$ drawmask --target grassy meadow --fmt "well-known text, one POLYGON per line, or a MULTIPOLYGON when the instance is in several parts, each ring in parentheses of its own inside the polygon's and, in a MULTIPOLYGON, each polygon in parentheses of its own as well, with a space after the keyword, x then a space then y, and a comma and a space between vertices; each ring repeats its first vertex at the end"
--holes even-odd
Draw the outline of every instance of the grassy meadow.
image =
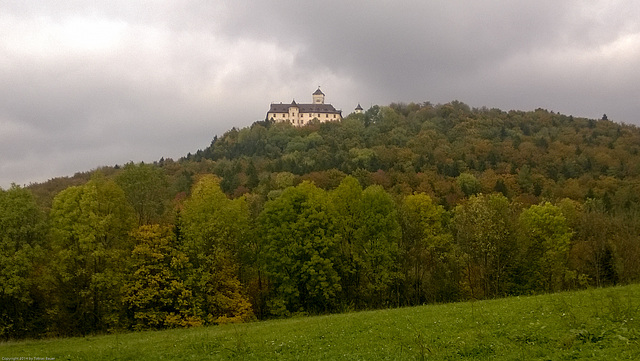
POLYGON ((114 334, 103 336, 9 342, 0 344, 0 357, 4 360, 54 359, 59 360, 278 360, 494 360, 640 360, 640 285, 619 287, 534 296, 352 313, 196 328, 114 334))

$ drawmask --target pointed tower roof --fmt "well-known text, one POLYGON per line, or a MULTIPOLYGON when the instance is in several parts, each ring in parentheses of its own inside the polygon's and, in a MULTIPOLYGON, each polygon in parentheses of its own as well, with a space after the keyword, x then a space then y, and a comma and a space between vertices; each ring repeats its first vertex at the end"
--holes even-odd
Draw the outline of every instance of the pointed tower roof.
POLYGON ((325 95, 320 89, 320 87, 318 87, 318 89, 311 95, 325 95))
POLYGON ((295 99, 294 99, 291 104, 291 106, 293 106, 298 107, 297 103, 295 101, 295 99))
POLYGON ((355 109, 356 110, 363 110, 363 109, 360 104, 359 102, 357 106, 355 109))

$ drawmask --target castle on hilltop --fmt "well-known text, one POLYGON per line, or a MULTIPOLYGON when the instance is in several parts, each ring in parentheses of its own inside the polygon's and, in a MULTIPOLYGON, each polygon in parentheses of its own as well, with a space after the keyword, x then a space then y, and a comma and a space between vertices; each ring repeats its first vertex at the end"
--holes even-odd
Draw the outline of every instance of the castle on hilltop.
MULTIPOLYGON (((318 122, 339 121, 343 119, 341 110, 336 110, 332 104, 325 104, 325 94, 318 88, 312 95, 312 104, 297 104, 294 99, 291 104, 285 104, 281 103, 277 104, 272 103, 267 114, 267 120, 275 122, 284 122, 292 124, 296 126, 302 126, 317 118, 318 122)), ((359 104, 355 111, 358 112, 358 108, 362 109, 359 104)))

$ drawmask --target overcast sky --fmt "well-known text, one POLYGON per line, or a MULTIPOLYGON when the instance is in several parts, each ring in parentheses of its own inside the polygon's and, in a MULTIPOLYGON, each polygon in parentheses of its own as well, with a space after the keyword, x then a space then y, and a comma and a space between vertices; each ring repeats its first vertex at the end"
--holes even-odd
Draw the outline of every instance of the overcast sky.
POLYGON ((570 115, 600 118, 605 112, 611 120, 640 125, 640 2, 632 0, 538 1, 487 0, 375 1, 236 0, 230 1, 196 0, 135 1, 129 0, 90 1, 80 0, 0 0, 0 187, 6 188, 13 182, 23 185, 102 166, 180 157, 208 146, 213 136, 263 120, 271 102, 311 102, 311 94, 320 85, 328 101, 348 115, 359 102, 365 109, 375 104, 386 105, 392 102, 421 102, 444 103, 457 99, 473 107, 532 110, 540 107, 570 115))

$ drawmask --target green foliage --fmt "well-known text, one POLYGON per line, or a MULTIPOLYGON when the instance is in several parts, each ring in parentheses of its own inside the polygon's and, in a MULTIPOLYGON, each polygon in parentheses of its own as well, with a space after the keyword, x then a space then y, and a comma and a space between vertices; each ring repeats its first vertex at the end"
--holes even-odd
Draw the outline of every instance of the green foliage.
POLYGON ((141 163, 137 165, 129 163, 123 167, 123 171, 117 176, 116 181, 123 190, 129 203, 134 209, 138 217, 138 225, 155 223, 159 221, 165 210, 165 206, 168 196, 168 181, 166 175, 157 167, 152 165, 141 163))
POLYGON ((458 251, 453 242, 453 238, 447 229, 447 215, 442 206, 436 205, 428 195, 421 193, 407 196, 402 201, 399 218, 402 229, 402 240, 400 248, 400 259, 399 263, 402 270, 404 303, 412 305, 421 304, 427 302, 438 302, 446 300, 455 300, 459 298, 458 273, 458 251))
POLYGON ((27 190, 14 185, 7 191, 0 190, 0 305, 0 339, 19 337, 34 336, 45 320, 45 298, 46 276, 43 272, 44 256, 44 235, 45 231, 43 214, 37 206, 33 195, 27 190))
POLYGON ((517 262, 513 240, 515 225, 515 218, 509 200, 501 194, 495 194, 485 195, 481 194, 470 198, 455 208, 453 222, 456 239, 465 255, 465 281, 472 298, 480 298, 501 296, 509 293, 510 275, 517 262))
POLYGON ((239 249, 244 241, 248 228, 249 212, 244 198, 229 200, 221 190, 218 179, 213 176, 204 176, 194 186, 189 199, 185 201, 179 220, 182 239, 180 250, 186 254, 189 260, 186 283, 193 294, 193 299, 196 309, 196 314, 204 323, 222 323, 249 320, 253 317, 250 303, 244 295, 238 277, 238 269, 239 249))
POLYGON ((132 251, 130 266, 130 277, 125 281, 123 291, 123 301, 132 316, 135 329, 176 327, 181 326, 199 325, 203 322, 195 316, 192 292, 187 287, 182 277, 189 261, 186 255, 177 248, 176 239, 171 226, 147 225, 139 227, 132 235, 135 245, 132 251))
POLYGON ((336 213, 335 222, 337 237, 337 244, 339 251, 339 255, 336 260, 336 265, 340 275, 343 294, 347 300, 354 300, 359 297, 358 290, 359 279, 358 270, 360 266, 356 260, 359 260, 359 254, 357 236, 357 232, 361 228, 362 220, 362 209, 361 205, 363 189, 357 179, 351 176, 347 176, 342 181, 337 188, 329 193, 330 200, 336 213))
POLYGON ((132 248, 129 233, 134 223, 133 212, 126 200, 124 192, 113 182, 100 177, 96 177, 85 185, 66 189, 55 197, 50 215, 51 219, 52 257, 51 267, 54 275, 57 295, 53 312, 57 327, 55 331, 64 334, 84 334, 102 331, 118 326, 121 315, 121 295, 120 290, 126 269, 123 264, 132 248))
POLYGON ((355 231, 354 240, 355 256, 354 260, 358 282, 358 300, 369 307, 378 307, 398 304, 397 300, 399 296, 394 290, 392 286, 398 282, 397 256, 399 251, 398 246, 401 235, 401 230, 397 220, 396 208, 392 198, 381 186, 374 185, 366 188, 362 193, 359 206, 360 225, 355 231))
POLYGON ((481 192, 482 186, 475 176, 469 173, 461 173, 457 178, 457 182, 462 191, 465 195, 465 196, 469 197, 476 194, 481 192))
POLYGON ((528 263, 525 269, 528 274, 529 285, 535 289, 547 291, 558 291, 564 287, 568 270, 567 261, 571 240, 573 234, 560 208, 546 202, 539 205, 534 205, 522 212, 519 219, 521 230, 520 238, 522 243, 521 248, 528 263))
POLYGON ((271 313, 278 316, 282 316, 299 312, 319 312, 332 310, 336 306, 338 292, 341 290, 340 281, 334 262, 337 250, 334 215, 324 191, 307 182, 304 182, 297 186, 288 188, 277 198, 266 203, 259 220, 262 243, 264 268, 273 283, 271 313))
POLYGON ((370 186, 363 191, 359 183, 354 177, 349 176, 344 178, 338 187, 330 193, 331 204, 336 213, 335 223, 336 225, 339 253, 334 262, 338 265, 344 297, 343 300, 349 300, 360 308, 380 307, 398 303, 398 294, 394 292, 393 286, 398 284, 400 275, 398 269, 399 244, 401 231, 397 218, 396 206, 388 193, 381 186, 370 186))

